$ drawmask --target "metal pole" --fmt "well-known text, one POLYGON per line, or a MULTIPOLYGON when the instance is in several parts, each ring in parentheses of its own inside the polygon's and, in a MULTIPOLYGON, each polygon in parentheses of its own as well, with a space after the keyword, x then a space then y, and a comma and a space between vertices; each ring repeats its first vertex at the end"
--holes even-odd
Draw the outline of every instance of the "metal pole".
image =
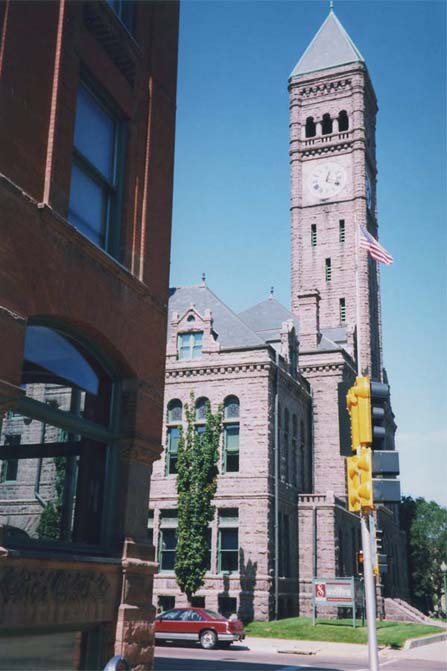
POLYGON ((369 665, 369 671, 379 671, 376 624, 376 608, 371 546, 370 535, 367 523, 367 514, 362 512, 361 519, 361 528, 364 563, 364 579, 366 606, 368 641, 369 665))

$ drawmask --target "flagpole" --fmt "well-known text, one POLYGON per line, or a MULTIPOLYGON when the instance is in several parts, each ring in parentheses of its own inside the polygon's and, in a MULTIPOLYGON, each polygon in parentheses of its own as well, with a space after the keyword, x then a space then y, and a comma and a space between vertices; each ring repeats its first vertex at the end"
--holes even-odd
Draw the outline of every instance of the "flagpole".
POLYGON ((360 300, 359 277, 359 226, 356 220, 355 243, 355 274, 356 296, 356 334, 357 356, 357 375, 361 376, 362 372, 361 361, 361 345, 360 322, 360 300))

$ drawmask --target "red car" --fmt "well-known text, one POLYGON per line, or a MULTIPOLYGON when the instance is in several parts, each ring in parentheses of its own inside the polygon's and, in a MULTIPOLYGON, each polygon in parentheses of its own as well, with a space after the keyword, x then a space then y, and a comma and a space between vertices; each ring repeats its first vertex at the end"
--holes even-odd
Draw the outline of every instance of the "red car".
POLYGON ((228 646, 235 641, 241 641, 245 638, 245 634, 242 622, 236 619, 229 619, 216 612, 202 608, 175 608, 158 615, 155 620, 155 638, 157 642, 172 640, 182 640, 200 642, 201 647, 205 649, 213 649, 217 644, 228 646))

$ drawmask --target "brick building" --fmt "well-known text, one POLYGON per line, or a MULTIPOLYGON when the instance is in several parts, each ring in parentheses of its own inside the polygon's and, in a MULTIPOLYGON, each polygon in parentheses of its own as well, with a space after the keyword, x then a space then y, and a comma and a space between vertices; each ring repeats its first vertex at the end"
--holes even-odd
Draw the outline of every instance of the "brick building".
MULTIPOLYGON (((346 410, 346 391, 355 379, 359 354, 361 368, 377 380, 387 380, 382 361, 379 267, 356 242, 360 224, 377 237, 375 133, 376 97, 364 60, 332 10, 289 77, 290 111, 291 219, 291 312, 272 297, 236 316, 205 285, 175 289, 170 299, 165 401, 164 454, 154 467, 150 504, 150 531, 161 567, 153 588, 162 608, 185 602, 176 585, 174 571, 176 511, 175 454, 178 432, 184 418, 184 405, 194 391, 198 428, 206 398, 214 409, 224 402, 224 426, 214 521, 210 528, 210 563, 205 585, 196 596, 199 602, 226 612, 237 611, 245 619, 310 613, 312 576, 328 577, 356 574, 356 552, 361 548, 359 518, 346 510, 346 455, 350 454, 349 422, 346 410)), ((406 596, 407 582, 404 542, 399 528, 397 506, 378 506, 377 521, 384 531, 384 550, 389 558, 389 569, 378 589, 385 596, 406 596)), ((386 415, 393 436, 396 424, 390 407, 386 415)), ((393 439, 386 449, 394 449, 393 439)))
POLYGON ((178 6, 176 2, 61 1, 55 2, 2 2, 0 6, 0 312, 0 626, 1 648, 0 668, 67 669, 101 668, 111 655, 123 653, 137 669, 152 669, 153 645, 151 596, 156 563, 147 536, 146 508, 152 463, 160 453, 164 379, 177 69, 178 6))

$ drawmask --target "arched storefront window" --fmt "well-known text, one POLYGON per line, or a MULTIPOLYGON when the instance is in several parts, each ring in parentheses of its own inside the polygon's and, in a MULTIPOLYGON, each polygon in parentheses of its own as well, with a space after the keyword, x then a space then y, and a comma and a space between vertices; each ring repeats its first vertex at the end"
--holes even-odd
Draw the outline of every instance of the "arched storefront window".
POLYGON ((3 418, 0 434, 0 498, 8 500, 8 506, 1 509, 0 523, 6 526, 6 541, 21 543, 52 542, 97 545, 106 543, 111 526, 112 500, 114 451, 112 445, 115 436, 113 402, 117 395, 116 379, 84 340, 72 336, 63 329, 43 324, 32 324, 27 328, 21 384, 25 394, 16 407, 3 418))

